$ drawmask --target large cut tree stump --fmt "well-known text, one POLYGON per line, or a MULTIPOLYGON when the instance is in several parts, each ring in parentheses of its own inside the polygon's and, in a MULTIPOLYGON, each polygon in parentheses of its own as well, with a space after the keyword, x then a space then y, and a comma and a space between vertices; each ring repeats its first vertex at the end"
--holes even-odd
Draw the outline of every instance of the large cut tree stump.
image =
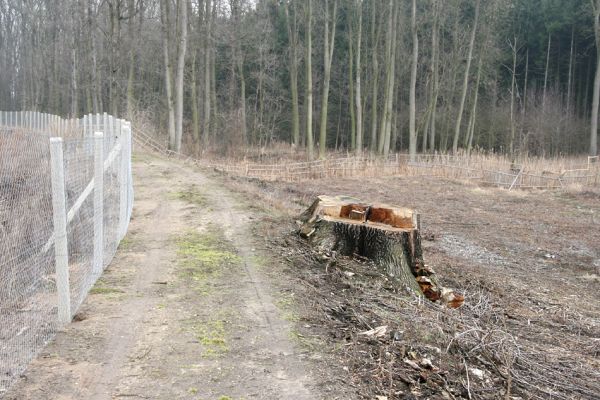
POLYGON ((442 301, 452 307, 460 306, 463 300, 462 296, 440 286, 433 270, 424 263, 419 230, 419 214, 413 210, 384 204, 368 204, 353 198, 342 196, 335 197, 319 196, 301 216, 302 226, 299 234, 309 239, 310 243, 320 252, 341 254, 347 256, 357 255, 373 260, 378 267, 397 282, 399 286, 404 287, 418 295, 423 295, 433 301, 442 301))

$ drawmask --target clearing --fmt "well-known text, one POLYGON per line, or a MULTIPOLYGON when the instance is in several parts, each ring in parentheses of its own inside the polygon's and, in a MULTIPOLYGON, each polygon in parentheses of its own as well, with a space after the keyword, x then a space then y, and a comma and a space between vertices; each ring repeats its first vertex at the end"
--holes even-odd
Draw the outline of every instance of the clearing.
POLYGON ((8 394, 6 399, 307 399, 504 398, 598 399, 600 391, 600 305, 597 292, 600 270, 600 194, 593 192, 515 191, 481 188, 467 183, 424 177, 318 180, 301 184, 269 183, 220 175, 181 163, 138 154, 134 163, 136 202, 130 231, 112 264, 98 282, 72 323, 47 347, 8 394), (296 218, 319 194, 346 195, 418 209, 422 214, 424 257, 444 284, 465 294, 465 305, 454 311, 410 296, 365 262, 339 257, 326 259, 306 246, 296 233, 296 218))

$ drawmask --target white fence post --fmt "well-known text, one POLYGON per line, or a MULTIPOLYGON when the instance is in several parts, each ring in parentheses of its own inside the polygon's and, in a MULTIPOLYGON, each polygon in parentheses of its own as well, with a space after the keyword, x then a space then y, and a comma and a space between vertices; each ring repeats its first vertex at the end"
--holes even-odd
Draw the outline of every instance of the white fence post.
POLYGON ((119 230, 121 239, 125 236, 127 228, 128 192, 128 162, 127 139, 127 131, 128 127, 124 121, 118 120, 117 124, 118 134, 118 139, 121 146, 120 162, 120 171, 118 175, 120 180, 119 216, 120 228, 119 230))
POLYGON ((55 241, 55 254, 56 282, 58 297, 58 319, 60 324, 68 324, 71 319, 69 272, 66 215, 64 171, 62 138, 54 137, 50 139, 51 169, 52 195, 54 229, 55 241))
POLYGON ((132 166, 132 131, 131 122, 127 121, 125 134, 127 143, 127 182, 128 198, 127 216, 128 222, 131 217, 133 205, 133 189, 132 166))
POLYGON ((94 275, 100 275, 103 269, 104 258, 103 256, 104 248, 103 229, 104 225, 103 210, 103 197, 104 153, 104 135, 101 131, 94 134, 94 222, 94 239, 93 262, 93 271, 94 275))

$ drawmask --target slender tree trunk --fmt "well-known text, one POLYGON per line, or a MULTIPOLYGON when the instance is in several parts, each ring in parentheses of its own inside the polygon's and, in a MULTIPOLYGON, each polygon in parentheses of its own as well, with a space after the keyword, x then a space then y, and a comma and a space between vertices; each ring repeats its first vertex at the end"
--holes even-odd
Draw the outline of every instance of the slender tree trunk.
POLYGON ((514 116, 514 109, 516 93, 516 74, 517 58, 518 48, 517 43, 517 39, 515 36, 514 41, 511 46, 513 53, 513 64, 511 74, 511 91, 510 114, 510 118, 511 126, 509 146, 509 152, 512 158, 514 156, 514 143, 516 127, 516 124, 514 116))
POLYGON ((353 102, 354 96, 354 73, 353 69, 354 65, 353 32, 353 21, 348 24, 349 35, 348 46, 349 46, 348 71, 348 80, 349 86, 348 97, 349 101, 348 101, 350 117, 350 147, 352 151, 356 151, 356 119, 355 110, 353 102))
POLYGON ((196 76, 197 74, 197 69, 196 65, 197 59, 197 50, 194 50, 192 55, 191 66, 191 99, 192 103, 191 107, 192 111, 192 135, 194 143, 198 143, 199 139, 200 132, 199 123, 199 112, 198 89, 198 84, 196 76))
POLYGON ((529 47, 526 52, 526 56, 525 75, 524 83, 523 100, 522 107, 521 111, 522 115, 523 122, 526 114, 527 104, 528 80, 529 68, 529 47))
POLYGON ((212 43, 212 29, 211 0, 205 0, 205 23, 204 58, 204 98, 203 102, 204 107, 203 116, 203 133, 202 133, 204 145, 206 147, 209 141, 211 122, 211 93, 213 89, 211 83, 211 65, 212 43))
POLYGON ((483 54, 480 54, 478 63, 477 78, 476 77, 475 91, 471 113, 470 117, 469 126, 468 138, 467 145, 467 155, 469 156, 471 152, 477 115, 478 96, 481 78, 482 72, 482 64, 483 54))
POLYGON ((469 75, 472 57, 478 22, 480 5, 480 0, 476 0, 475 15, 470 40, 466 66, 465 71, 461 98, 455 127, 453 143, 453 153, 456 154, 458 150, 458 142, 460 134, 462 119, 468 88, 469 75))
POLYGON ((567 112, 571 117, 571 99, 572 87, 573 65, 573 60, 574 38, 574 27, 573 25, 571 33, 570 51, 569 62, 568 72, 567 95, 567 112))
POLYGON ((544 77, 543 95, 542 102, 542 111, 544 114, 545 110, 547 91, 547 83, 548 79, 549 63, 550 56, 551 42, 551 34, 549 34, 548 37, 547 53, 545 70, 544 77))
POLYGON ((380 28, 377 24, 377 20, 376 15, 378 8, 377 0, 373 0, 371 4, 371 20, 372 62, 371 60, 372 68, 372 74, 371 115, 371 132, 370 151, 374 153, 378 148, 377 138, 378 138, 377 126, 378 122, 378 78, 379 74, 378 53, 378 45, 380 30, 380 28))
POLYGON ((284 3, 289 44, 290 58, 290 82, 292 106, 292 142, 295 147, 299 146, 300 136, 299 102, 298 95, 298 73, 297 64, 298 60, 297 55, 298 37, 296 13, 296 0, 290 0, 290 2, 286 1, 284 3), (293 17, 290 19, 289 4, 291 2, 293 6, 293 17))
POLYGON ((334 49, 335 41, 337 9, 337 0, 334 0, 333 9, 333 15, 331 33, 329 31, 329 1, 325 0, 325 17, 324 40, 324 78, 321 110, 319 144, 319 158, 325 158, 326 154, 327 134, 327 124, 328 102, 330 82, 332 58, 334 49), (331 38, 331 42, 329 41, 329 37, 331 38))
POLYGON ((435 152, 436 130, 436 116, 439 91, 439 40, 438 36, 439 32, 439 0, 434 0, 433 6, 434 8, 434 19, 432 35, 432 75, 433 85, 430 109, 431 109, 430 117, 429 148, 431 153, 435 152))
POLYGON ((174 110, 172 87, 172 70, 170 52, 170 9, 169 0, 160 0, 161 10, 163 53, 165 65, 165 87, 167 100, 168 120, 169 146, 169 150, 176 150, 175 108, 174 110))
POLYGON ((591 114, 590 150, 589 152, 591 156, 596 156, 598 153, 597 149, 598 127, 598 112, 600 100, 600 0, 596 0, 592 3, 594 16, 594 26, 597 57, 596 68, 593 91, 593 98, 591 114))
POLYGON ((361 92, 361 51, 362 29, 362 0, 357 0, 358 20, 357 48, 356 53, 356 91, 355 95, 356 117, 356 154, 359 155, 362 153, 363 143, 362 115, 361 92))
POLYGON ((391 55, 392 49, 393 27, 393 11, 395 7, 394 1, 390 0, 388 7, 388 20, 386 36, 386 45, 385 66, 386 76, 384 102, 383 112, 381 119, 377 149, 379 154, 383 154, 385 145, 386 128, 386 124, 388 120, 387 111, 387 106, 390 95, 388 90, 391 86, 391 62, 392 64, 391 55))
MULTIPOLYGON (((410 160, 414 162, 416 157, 417 145, 416 118, 416 85, 418 61, 418 37, 416 21, 416 0, 412 0, 412 9, 411 26, 413 47, 412 56, 411 79, 410 87, 409 108, 409 152, 410 160)), ((423 135, 425 140, 427 133, 423 135)))
POLYGON ((219 128, 218 109, 217 87, 216 72, 216 64, 217 54, 212 35, 212 27, 216 24, 218 9, 218 0, 214 0, 212 6, 212 13, 210 21, 211 23, 211 34, 210 38, 211 40, 209 48, 210 50, 209 59, 210 65, 210 99, 212 107, 212 128, 212 136, 213 138, 217 136, 217 132, 219 128))
MULTIPOLYGON (((134 86, 135 70, 135 60, 136 48, 138 47, 135 33, 134 24, 135 4, 134 0, 128 0, 128 10, 130 17, 128 28, 128 32, 130 44, 129 55, 128 75, 127 82, 127 118, 131 121, 133 117, 135 98, 134 86)), ((142 24, 143 12, 140 4, 140 10, 137 11, 140 13, 140 25, 142 24)))
POLYGON ((184 83, 184 78, 185 58, 187 46, 187 12, 188 8, 187 4, 188 0, 178 0, 180 25, 177 66, 176 85, 176 140, 175 151, 180 153, 181 149, 182 136, 183 130, 183 105, 184 83))
POLYGON ((395 66, 397 42, 397 31, 399 7, 394 3, 393 12, 394 18, 392 28, 392 32, 391 55, 390 53, 391 60, 389 82, 386 108, 385 113, 386 120, 385 123, 385 133, 383 155, 387 158, 390 150, 391 138, 392 122, 395 88, 395 66))
POLYGON ((312 0, 307 0, 306 15, 306 86, 306 103, 307 101, 306 110, 306 138, 308 154, 308 160, 314 160, 313 149, 314 148, 313 141, 312 122, 313 104, 313 94, 312 71, 312 0))

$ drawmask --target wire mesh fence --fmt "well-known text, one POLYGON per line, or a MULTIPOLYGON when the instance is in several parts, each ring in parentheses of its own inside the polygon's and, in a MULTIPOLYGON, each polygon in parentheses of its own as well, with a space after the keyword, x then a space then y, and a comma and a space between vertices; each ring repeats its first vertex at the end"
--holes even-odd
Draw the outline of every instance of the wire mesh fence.
POLYGON ((105 115, 87 115, 80 119, 63 119, 56 116, 34 112, 0 112, 0 397, 62 325, 70 321, 104 268, 109 264, 126 232, 133 205, 133 193, 131 169, 131 128, 128 122, 105 115))
POLYGON ((595 188, 600 187, 600 157, 594 157, 567 159, 526 159, 520 164, 512 162, 509 158, 495 155, 478 155, 418 154, 412 157, 407 154, 394 154, 384 157, 367 154, 307 161, 280 160, 272 163, 262 163, 243 160, 221 160, 197 159, 168 150, 165 145, 136 128, 133 132, 134 143, 138 148, 168 157, 175 157, 228 174, 263 180, 297 182, 318 179, 361 177, 405 176, 431 176, 472 181, 483 185, 494 186, 507 189, 522 188, 556 189, 568 187, 595 188))

